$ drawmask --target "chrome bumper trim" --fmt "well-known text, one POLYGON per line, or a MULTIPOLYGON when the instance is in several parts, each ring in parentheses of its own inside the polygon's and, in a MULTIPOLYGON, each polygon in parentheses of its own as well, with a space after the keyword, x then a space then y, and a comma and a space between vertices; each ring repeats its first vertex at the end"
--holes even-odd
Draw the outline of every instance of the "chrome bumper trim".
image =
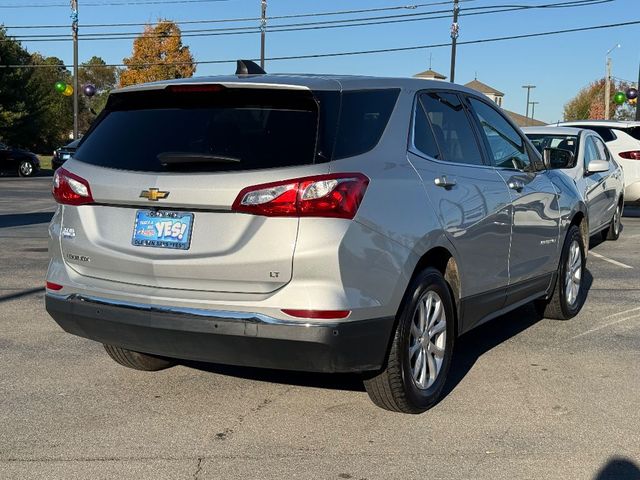
POLYGON ((338 326, 338 323, 330 322, 321 322, 284 320, 258 313, 201 309, 184 307, 174 307, 132 302, 105 298, 87 295, 73 294, 66 295, 47 292, 46 295, 60 300, 77 301, 101 305, 106 305, 127 308, 155 313, 175 314, 199 317, 212 318, 224 320, 235 320, 260 324, 273 325, 281 325, 307 327, 317 326, 328 327, 338 326))

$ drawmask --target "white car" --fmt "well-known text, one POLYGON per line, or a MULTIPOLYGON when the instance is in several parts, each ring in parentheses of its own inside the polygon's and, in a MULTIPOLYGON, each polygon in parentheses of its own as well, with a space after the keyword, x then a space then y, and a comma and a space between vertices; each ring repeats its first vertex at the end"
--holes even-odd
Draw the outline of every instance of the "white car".
POLYGON ((522 130, 540 152, 544 155, 544 149, 559 149, 572 153, 563 157, 569 160, 566 164, 562 162, 556 166, 551 160, 550 168, 560 168, 572 179, 583 196, 588 209, 590 235, 602 232, 603 238, 614 241, 619 237, 624 199, 624 182, 625 176, 622 169, 605 144, 602 138, 593 130, 569 127, 546 127, 526 127, 522 130))
POLYGON ((624 199, 625 203, 640 203, 640 121, 615 121, 584 120, 578 121, 559 123, 558 126, 569 126, 588 129, 597 132, 602 138, 618 163, 622 166, 625 176, 625 192, 624 199))

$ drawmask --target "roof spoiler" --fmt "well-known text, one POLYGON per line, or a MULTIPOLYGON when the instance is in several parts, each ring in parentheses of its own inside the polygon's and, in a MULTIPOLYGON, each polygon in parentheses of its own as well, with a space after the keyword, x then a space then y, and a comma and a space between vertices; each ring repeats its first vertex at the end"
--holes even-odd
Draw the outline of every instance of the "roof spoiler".
POLYGON ((248 75, 263 74, 267 74, 259 65, 252 61, 248 60, 237 60, 236 75, 248 75))

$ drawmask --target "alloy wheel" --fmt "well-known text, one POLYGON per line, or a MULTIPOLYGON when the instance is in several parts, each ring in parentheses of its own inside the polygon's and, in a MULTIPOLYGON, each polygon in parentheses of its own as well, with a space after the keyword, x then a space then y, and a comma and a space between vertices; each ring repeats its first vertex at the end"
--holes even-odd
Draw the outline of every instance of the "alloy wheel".
POLYGON ((582 273, 582 255, 579 244, 577 240, 573 240, 570 246, 565 272, 565 290, 566 300, 569 307, 573 307, 578 299, 580 288, 582 273))

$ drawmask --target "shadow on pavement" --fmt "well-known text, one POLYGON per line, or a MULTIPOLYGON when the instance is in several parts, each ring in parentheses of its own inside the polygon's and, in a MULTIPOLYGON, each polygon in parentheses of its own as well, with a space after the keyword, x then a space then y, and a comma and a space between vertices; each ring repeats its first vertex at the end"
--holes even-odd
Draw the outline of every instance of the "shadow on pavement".
MULTIPOLYGON (((449 376, 441 398, 446 397, 462 380, 481 356, 502 343, 519 334, 541 320, 542 316, 538 314, 532 304, 528 304, 485 324, 460 337, 457 342, 449 376)), ((187 361, 179 361, 182 365, 211 373, 267 382, 307 387, 364 392, 364 388, 361 375, 355 374, 327 374, 230 366, 187 361)), ((587 296, 593 282, 593 277, 587 269, 584 278, 587 296)))
POLYGON ((45 289, 44 287, 39 287, 37 288, 27 289, 14 293, 6 295, 0 296, 0 303, 8 301, 38 293, 44 293, 45 289))
POLYGON ((598 473, 593 478, 593 480, 640 480, 640 467, 632 460, 619 457, 613 457, 608 460, 606 464, 602 466, 598 473))
POLYGON ((38 212, 34 213, 8 214, 0 215, 0 228, 23 226, 46 223, 50 222, 54 212, 38 212))

